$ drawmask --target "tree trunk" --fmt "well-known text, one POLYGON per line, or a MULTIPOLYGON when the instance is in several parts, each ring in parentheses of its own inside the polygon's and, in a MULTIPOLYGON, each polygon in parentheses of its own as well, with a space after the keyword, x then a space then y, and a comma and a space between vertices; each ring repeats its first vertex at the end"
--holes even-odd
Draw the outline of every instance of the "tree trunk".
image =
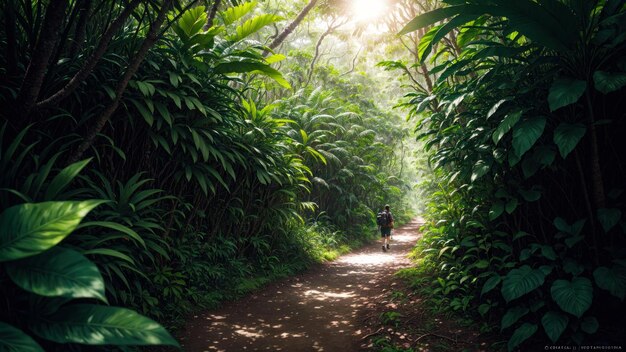
POLYGON ((148 33, 137 53, 133 57, 129 65, 124 74, 116 86, 114 99, 109 104, 95 122, 88 130, 85 134, 83 140, 70 156, 68 159, 68 164, 78 161, 86 150, 92 145, 97 135, 104 127, 117 108, 126 89, 132 77, 136 72, 150 49, 158 39, 158 35, 167 13, 172 3, 172 0, 165 0, 158 14, 156 19, 151 25, 148 33))
MULTIPOLYGON (((291 34, 304 18, 312 9, 316 4, 318 0, 310 0, 310 2, 306 5, 293 22, 288 25, 268 46, 268 48, 273 50, 281 44, 285 40, 287 36, 291 34)), ((269 51, 265 51, 263 56, 267 56, 269 53, 269 51)))
POLYGON ((208 14, 207 22, 206 23, 202 29, 207 30, 213 26, 213 22, 217 13, 219 7, 221 2, 221 0, 214 0, 213 4, 208 14))
POLYGON ((124 10, 116 20, 112 23, 104 34, 95 50, 87 60, 83 67, 75 74, 65 86, 51 96, 35 104, 37 109, 47 108, 56 104, 71 94, 79 85, 92 71, 96 65, 105 53, 112 38, 120 29, 141 1, 139 0, 133 0, 130 4, 126 6, 124 10))
POLYGON ((46 10, 45 18, 30 61, 16 99, 21 118, 27 117, 34 106, 39 95, 47 68, 49 60, 53 53, 59 36, 68 2, 67 0, 51 0, 46 10))

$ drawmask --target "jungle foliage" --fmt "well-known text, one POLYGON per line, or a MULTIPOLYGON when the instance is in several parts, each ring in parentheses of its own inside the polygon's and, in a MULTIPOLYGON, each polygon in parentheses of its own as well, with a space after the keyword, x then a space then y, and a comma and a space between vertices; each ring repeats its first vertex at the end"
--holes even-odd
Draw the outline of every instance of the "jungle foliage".
POLYGON ((324 251, 338 248, 346 240, 364 240, 373 233, 373 211, 388 202, 397 202, 399 216, 410 207, 402 201, 405 182, 396 176, 401 165, 394 148, 404 134, 393 129, 390 114, 382 127, 378 120, 384 114, 365 99, 347 106, 348 97, 336 90, 302 87, 294 94, 283 74, 273 67, 285 57, 266 48, 267 27, 283 21, 280 16, 261 12, 256 2, 224 2, 216 13, 194 1, 152 0, 28 1, 3 0, 0 16, 0 121, 0 350, 81 350, 83 345, 178 344, 159 323, 175 327, 188 313, 255 289, 272 278, 289 275, 324 257, 324 251), (263 99, 270 90, 280 99, 276 102, 263 99))
POLYGON ((527 349, 548 344, 624 345, 626 280, 625 159, 626 63, 626 4, 622 1, 596 1, 532 0, 500 1, 471 0, 463 1, 443 1, 442 7, 416 16, 400 33, 422 30, 416 65, 428 64, 434 85, 432 91, 409 92, 405 103, 416 120, 416 128, 428 154, 433 176, 423 186, 429 194, 421 253, 425 255, 423 262, 435 277, 427 291, 440 306, 476 314, 476 320, 487 320, 508 337, 507 350, 527 349))

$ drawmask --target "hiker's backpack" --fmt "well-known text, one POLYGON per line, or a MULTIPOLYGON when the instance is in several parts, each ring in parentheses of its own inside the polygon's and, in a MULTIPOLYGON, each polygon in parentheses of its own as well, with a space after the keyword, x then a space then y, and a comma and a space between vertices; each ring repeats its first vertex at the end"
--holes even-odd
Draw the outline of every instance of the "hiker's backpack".
POLYGON ((390 222, 391 222, 390 215, 388 212, 382 211, 377 214, 377 220, 376 218, 377 224, 377 225, 382 226, 389 226, 390 222))

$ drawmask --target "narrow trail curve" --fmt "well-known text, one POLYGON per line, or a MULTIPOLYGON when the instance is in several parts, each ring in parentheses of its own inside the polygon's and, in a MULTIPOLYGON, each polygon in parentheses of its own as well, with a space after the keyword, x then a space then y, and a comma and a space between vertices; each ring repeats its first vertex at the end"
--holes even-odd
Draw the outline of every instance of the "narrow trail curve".
POLYGON ((395 284, 393 274, 398 270, 412 265, 407 255, 418 239, 419 222, 415 220, 395 230, 390 249, 383 253, 379 243, 372 244, 301 274, 270 285, 243 299, 225 304, 219 310, 196 316, 188 322, 181 338, 181 342, 185 351, 194 352, 282 351, 293 352, 308 351, 341 352, 360 351, 361 340, 366 333, 360 330, 364 312, 392 290, 395 284))

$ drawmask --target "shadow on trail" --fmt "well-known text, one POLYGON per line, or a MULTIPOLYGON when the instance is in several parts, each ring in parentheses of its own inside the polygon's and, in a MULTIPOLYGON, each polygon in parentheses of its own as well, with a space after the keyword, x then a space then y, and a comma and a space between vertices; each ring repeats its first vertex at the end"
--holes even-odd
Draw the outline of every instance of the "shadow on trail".
POLYGON ((357 318, 365 309, 373 307, 377 298, 382 294, 392 290, 390 283, 392 274, 399 269, 411 265, 407 255, 417 240, 419 223, 415 221, 395 230, 390 250, 383 253, 379 243, 372 244, 329 263, 324 264, 303 274, 272 284, 256 293, 237 301, 228 303, 216 311, 197 316, 188 323, 181 339, 185 351, 197 352, 230 351, 358 351, 363 332, 357 328, 363 325, 357 318))

